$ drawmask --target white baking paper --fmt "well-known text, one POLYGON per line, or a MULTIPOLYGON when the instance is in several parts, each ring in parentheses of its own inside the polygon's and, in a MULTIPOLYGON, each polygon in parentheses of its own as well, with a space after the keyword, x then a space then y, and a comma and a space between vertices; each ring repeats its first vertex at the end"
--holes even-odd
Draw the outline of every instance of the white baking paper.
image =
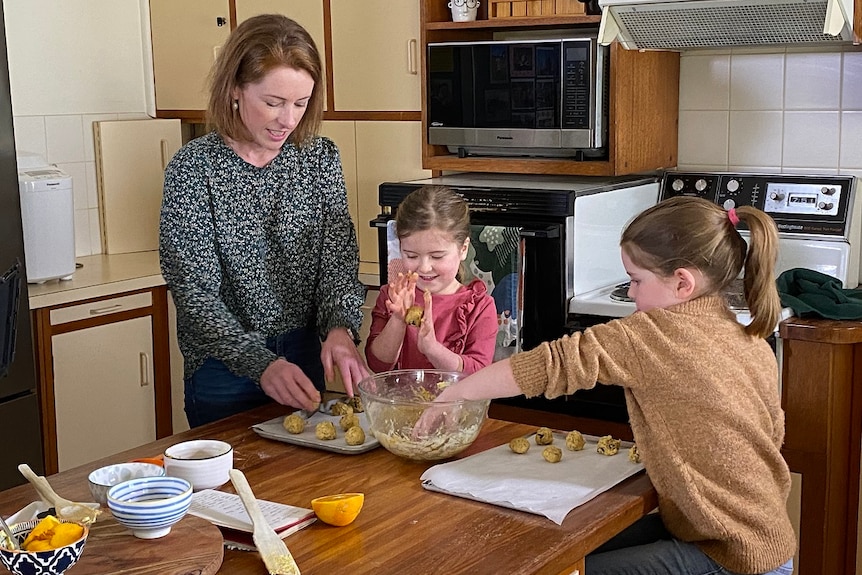
POLYGON ((504 445, 461 459, 433 466, 421 476, 422 486, 428 489, 544 516, 560 525, 571 510, 585 503, 627 478, 643 470, 643 464, 631 462, 628 458, 628 449, 632 443, 624 442, 618 454, 609 456, 596 453, 597 438, 585 435, 586 445, 583 451, 568 451, 565 446, 565 434, 555 433, 554 445, 562 449, 562 461, 550 464, 542 456, 543 446, 536 445, 532 434, 528 438, 532 447, 524 454, 516 454, 504 445))

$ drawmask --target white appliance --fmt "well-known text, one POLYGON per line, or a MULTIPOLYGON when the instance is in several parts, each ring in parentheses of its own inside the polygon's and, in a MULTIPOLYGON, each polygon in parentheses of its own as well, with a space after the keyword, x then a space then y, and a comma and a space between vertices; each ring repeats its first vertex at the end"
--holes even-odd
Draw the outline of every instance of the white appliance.
POLYGON ((74 199, 72 177, 55 166, 44 166, 19 168, 18 176, 27 278, 28 283, 41 283, 54 279, 70 279, 75 270, 74 199))
MULTIPOLYGON (((851 176, 823 176, 669 172, 663 175, 660 191, 660 199, 683 195, 703 197, 727 208, 753 204, 773 217, 779 230, 779 255, 776 267, 776 275, 793 268, 808 268, 838 278, 847 289, 856 288, 860 281, 860 244, 862 236, 862 202, 856 202, 855 178, 851 176)), ((623 317, 635 311, 635 304, 627 298, 627 279, 621 265, 616 269, 593 265, 582 266, 577 260, 574 267, 589 278, 569 301, 568 313, 593 316, 623 317)), ((581 238, 597 245, 612 245, 619 261, 619 240, 622 230, 621 226, 616 229, 606 229, 598 236, 581 238)), ((748 324, 751 319, 745 304, 737 302, 730 303, 741 323, 748 324)), ((729 298, 741 299, 741 285, 739 294, 725 294, 729 298)), ((575 234, 582 233, 588 228, 575 226, 575 234)), ((793 310, 785 309, 783 320, 791 315, 793 310)), ((741 230, 742 237, 747 237, 747 231, 741 230)))

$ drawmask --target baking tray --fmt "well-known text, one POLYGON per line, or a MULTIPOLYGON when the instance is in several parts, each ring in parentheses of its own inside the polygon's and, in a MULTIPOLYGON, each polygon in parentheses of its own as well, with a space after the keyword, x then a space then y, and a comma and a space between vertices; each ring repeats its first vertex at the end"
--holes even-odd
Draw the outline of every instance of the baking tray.
POLYGON ((307 418, 305 429, 301 434, 291 434, 283 427, 284 415, 252 426, 253 430, 262 437, 300 446, 309 447, 342 454, 357 454, 369 451, 379 446, 379 442, 370 431, 369 423, 364 412, 357 414, 360 424, 367 438, 363 444, 355 446, 348 446, 344 440, 344 433, 339 424, 340 416, 329 415, 328 409, 337 399, 322 404, 321 411, 317 411, 307 418), (332 421, 337 431, 337 437, 333 440, 320 440, 315 435, 315 426, 322 421, 332 421))

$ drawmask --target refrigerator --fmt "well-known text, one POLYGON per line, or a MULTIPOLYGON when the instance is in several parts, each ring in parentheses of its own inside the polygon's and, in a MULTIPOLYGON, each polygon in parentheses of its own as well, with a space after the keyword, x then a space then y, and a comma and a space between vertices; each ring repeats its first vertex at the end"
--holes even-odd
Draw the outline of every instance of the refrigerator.
POLYGON ((5 31, 2 4, 0 4, 0 432, 0 490, 26 482, 17 469, 19 463, 27 463, 40 474, 44 472, 40 411, 28 299, 20 204, 5 31))

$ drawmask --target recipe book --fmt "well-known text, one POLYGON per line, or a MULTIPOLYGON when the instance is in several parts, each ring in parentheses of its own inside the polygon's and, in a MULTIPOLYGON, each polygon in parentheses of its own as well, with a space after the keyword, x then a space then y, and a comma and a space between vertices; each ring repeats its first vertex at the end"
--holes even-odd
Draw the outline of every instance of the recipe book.
MULTIPOLYGON (((238 495, 209 489, 199 491, 193 494, 189 513, 207 520, 221 528, 226 543, 242 549, 254 549, 251 534, 254 526, 238 495)), ((275 502, 257 499, 258 503, 265 519, 282 539, 307 526, 316 520, 313 510, 275 502)))

